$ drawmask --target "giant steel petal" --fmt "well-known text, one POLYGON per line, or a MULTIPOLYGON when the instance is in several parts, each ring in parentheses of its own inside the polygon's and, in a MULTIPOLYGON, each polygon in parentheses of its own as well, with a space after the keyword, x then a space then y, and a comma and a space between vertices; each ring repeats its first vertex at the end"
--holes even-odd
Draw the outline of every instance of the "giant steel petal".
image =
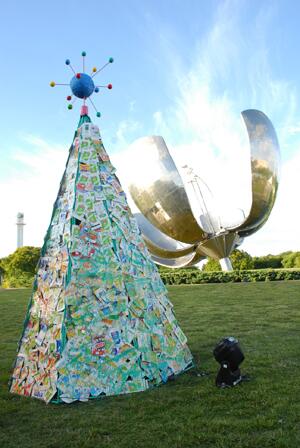
POLYGON ((272 210, 276 197, 278 186, 280 159, 280 151, 276 133, 274 128, 270 120, 263 112, 252 109, 241 112, 246 126, 249 138, 251 151, 252 191, 252 205, 248 217, 241 225, 234 229, 241 237, 248 236, 257 231, 267 220, 272 210))
POLYGON ((197 253, 193 253, 191 254, 180 257, 171 259, 169 259, 152 255, 152 259, 155 263, 166 267, 173 268, 180 268, 185 267, 192 266, 196 264, 200 261, 206 257, 197 253))
POLYGON ((154 226, 140 213, 135 213, 134 216, 137 222, 142 233, 143 238, 147 246, 150 253, 155 256, 165 258, 174 258, 179 257, 190 254, 195 250, 195 245, 189 245, 181 243, 169 237, 163 233, 154 226))
POLYGON ((183 183, 174 162, 162 137, 158 136, 152 136, 139 139, 133 144, 139 147, 140 157, 135 161, 136 171, 134 176, 129 185, 129 191, 136 205, 146 218, 163 233, 176 240, 189 244, 194 244, 204 239, 203 231, 199 226, 193 215, 183 183))

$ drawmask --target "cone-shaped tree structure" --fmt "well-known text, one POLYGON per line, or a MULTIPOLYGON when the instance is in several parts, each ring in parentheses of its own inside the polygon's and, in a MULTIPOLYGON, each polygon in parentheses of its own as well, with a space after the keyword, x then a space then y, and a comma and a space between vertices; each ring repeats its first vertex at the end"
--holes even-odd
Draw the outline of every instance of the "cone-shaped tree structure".
POLYGON ((92 124, 88 116, 82 115, 73 141, 48 230, 45 239, 30 301, 11 381, 11 392, 48 401, 62 402, 83 401, 104 395, 113 395, 145 390, 153 385, 157 385, 188 368, 192 362, 191 354, 186 344, 186 339, 175 318, 166 291, 155 266, 151 260, 136 222, 131 213, 124 193, 100 138, 98 127, 92 124))

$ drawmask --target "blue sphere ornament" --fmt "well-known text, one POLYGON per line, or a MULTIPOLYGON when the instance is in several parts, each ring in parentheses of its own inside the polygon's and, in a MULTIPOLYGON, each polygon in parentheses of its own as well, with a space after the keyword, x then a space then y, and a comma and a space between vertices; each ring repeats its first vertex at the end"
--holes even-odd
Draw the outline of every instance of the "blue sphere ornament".
MULTIPOLYGON (((81 109, 81 115, 88 115, 88 108, 85 102, 86 99, 90 99, 90 101, 94 108, 96 112, 96 116, 99 117, 102 115, 97 111, 96 107, 90 98, 94 92, 97 93, 100 91, 99 88, 105 88, 111 89, 113 84, 103 85, 95 85, 93 78, 104 68, 115 60, 111 56, 108 60, 98 71, 94 65, 91 75, 87 74, 85 68, 85 58, 87 54, 85 50, 81 52, 82 60, 82 72, 76 73, 73 67, 72 67, 70 59, 65 59, 65 63, 72 71, 74 75, 70 80, 69 84, 63 83, 57 83, 53 81, 50 82, 50 86, 53 87, 57 85, 60 86, 69 86, 71 89, 72 95, 67 95, 66 97, 67 101, 71 101, 72 97, 73 96, 83 100, 83 105, 81 109)), ((73 103, 67 106, 70 111, 73 107, 73 103)))
POLYGON ((72 78, 70 84, 71 89, 74 95, 79 98, 87 98, 94 92, 95 86, 93 81, 91 77, 85 73, 79 73, 72 78))

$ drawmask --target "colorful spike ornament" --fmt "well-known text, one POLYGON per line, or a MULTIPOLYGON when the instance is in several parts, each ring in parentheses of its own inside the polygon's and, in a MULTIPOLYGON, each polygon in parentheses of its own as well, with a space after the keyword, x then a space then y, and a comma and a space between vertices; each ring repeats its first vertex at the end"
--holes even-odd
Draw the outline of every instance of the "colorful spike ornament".
MULTIPOLYGON (((50 222, 44 241, 26 317, 10 384, 10 392, 55 403, 68 403, 113 395, 142 391, 162 383, 192 366, 192 356, 186 344, 187 340, 175 317, 165 288, 157 270, 149 255, 136 222, 131 213, 123 190, 101 140, 99 128, 91 123, 85 102, 81 109, 81 116, 69 154, 50 222)), ((83 73, 72 78, 70 84, 73 94, 85 101, 96 89, 90 76, 83 73)), ((100 70, 94 68, 92 73, 97 74, 100 70)))
MULTIPOLYGON (((91 76, 85 73, 85 61, 86 53, 84 50, 81 54, 83 59, 82 62, 83 69, 82 72, 75 72, 74 68, 73 68, 69 59, 66 59, 65 64, 70 67, 70 68, 74 74, 69 84, 65 83, 57 83, 53 81, 49 82, 51 87, 60 86, 70 86, 72 92, 75 97, 72 103, 68 104, 68 108, 69 110, 73 109, 73 105, 77 98, 83 99, 83 107, 87 99, 89 100, 96 112, 96 116, 99 117, 102 115, 98 112, 93 102, 90 97, 94 92, 98 93, 100 88, 105 88, 112 89, 112 84, 104 85, 95 85, 93 79, 96 75, 100 72, 108 65, 114 62, 114 60, 111 56, 108 60, 100 69, 93 67, 91 76)), ((72 95, 67 95, 67 101, 72 101, 72 95)))

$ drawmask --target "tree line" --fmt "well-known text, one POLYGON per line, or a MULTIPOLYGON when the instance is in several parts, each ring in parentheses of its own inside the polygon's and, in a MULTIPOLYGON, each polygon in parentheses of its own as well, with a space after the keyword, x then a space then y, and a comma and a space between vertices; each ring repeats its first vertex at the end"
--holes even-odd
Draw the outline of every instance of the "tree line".
MULTIPOLYGON (((300 268, 300 252, 295 252, 289 251, 285 252, 275 255, 270 254, 262 256, 256 256, 252 257, 248 252, 241 250, 237 249, 232 252, 230 259, 234 270, 268 269, 279 269, 300 268)), ((206 271, 220 271, 221 269, 219 262, 215 260, 209 258, 207 263, 204 265, 203 270, 206 271)))
MULTIPOLYGON (((18 249, 13 253, 6 257, 0 259, 0 283, 2 287, 7 287, 11 288, 18 287, 31 287, 40 255, 40 247, 25 246, 18 249)), ((230 257, 234 270, 284 269, 295 268, 300 268, 300 252, 295 252, 289 251, 276 255, 271 254, 258 257, 253 257, 245 251, 237 249, 233 251, 230 257)), ((206 264, 203 266, 202 270, 207 272, 212 271, 222 271, 218 261, 209 258, 206 264)), ((158 268, 162 271, 169 270, 166 268, 158 268)), ((189 269, 198 269, 194 267, 189 269)))

